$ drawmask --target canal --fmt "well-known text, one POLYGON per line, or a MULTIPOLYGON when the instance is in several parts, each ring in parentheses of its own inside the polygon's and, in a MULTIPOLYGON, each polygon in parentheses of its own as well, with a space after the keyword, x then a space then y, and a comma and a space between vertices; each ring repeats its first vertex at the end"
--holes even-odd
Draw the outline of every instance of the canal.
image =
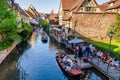
MULTIPOLYGON (((53 39, 49 37, 49 41, 46 43, 41 42, 41 35, 39 31, 37 32, 33 32, 32 36, 30 38, 27 42, 24 42, 18 45, 5 60, 0 66, 0 80, 107 80, 107 78, 99 72, 98 71, 94 69, 90 69, 84 70, 85 74, 80 78, 74 78, 70 77, 63 72, 58 65, 55 58, 55 55, 58 50, 59 49, 63 49, 67 51, 63 46, 59 44, 53 39)), ((69 54, 72 55, 74 54, 69 54)))

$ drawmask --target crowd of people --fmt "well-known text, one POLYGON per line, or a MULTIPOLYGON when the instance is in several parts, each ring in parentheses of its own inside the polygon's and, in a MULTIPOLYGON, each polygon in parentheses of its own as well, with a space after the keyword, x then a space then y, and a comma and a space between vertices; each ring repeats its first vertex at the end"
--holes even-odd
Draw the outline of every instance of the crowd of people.
POLYGON ((91 44, 87 46, 86 46, 82 43, 79 44, 74 47, 74 52, 75 50, 74 54, 75 53, 80 57, 86 57, 86 59, 96 57, 100 58, 103 63, 106 63, 110 65, 112 70, 113 69, 116 67, 120 67, 120 61, 119 60, 107 55, 107 54, 102 52, 102 51, 95 49, 95 47, 91 44))
POLYGON ((69 45, 69 47, 77 56, 82 57, 86 57, 88 60, 89 56, 90 58, 94 57, 98 57, 104 62, 102 63, 107 63, 111 65, 111 68, 118 67, 120 67, 120 61, 112 57, 107 55, 107 54, 102 52, 102 51, 96 49, 95 46, 91 45, 93 44, 86 45, 88 46, 84 45, 84 43, 73 44, 67 43, 70 41, 70 37, 68 36, 69 35, 64 32, 61 32, 58 34, 61 39, 61 41, 65 43, 65 45, 69 45))
MULTIPOLYGON (((95 46, 94 46, 91 44, 87 45, 89 46, 84 45, 84 43, 77 43, 79 44, 75 44, 71 47, 70 47, 72 51, 73 49, 74 54, 79 57, 85 57, 87 59, 91 58, 96 57, 100 58, 103 63, 106 63, 110 65, 112 70, 113 69, 116 67, 120 67, 120 61, 119 60, 107 55, 107 54, 102 52, 102 51, 96 49, 95 46)), ((68 66, 69 66, 69 65, 68 64, 68 66)))

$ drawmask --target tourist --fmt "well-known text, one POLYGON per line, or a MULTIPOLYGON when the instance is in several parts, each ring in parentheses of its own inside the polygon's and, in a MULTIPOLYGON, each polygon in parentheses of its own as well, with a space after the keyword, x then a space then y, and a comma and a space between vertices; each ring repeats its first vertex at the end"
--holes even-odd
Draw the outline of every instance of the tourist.
POLYGON ((79 46, 77 44, 75 47, 75 51, 78 57, 79 50, 79 46))
POLYGON ((120 66, 120 63, 119 65, 120 61, 116 59, 115 59, 114 64, 117 68, 118 67, 120 66))
POLYGON ((86 52, 85 48, 86 50, 86 46, 84 44, 82 47, 82 52, 85 57, 86 52))
POLYGON ((88 45, 86 48, 86 55, 87 59, 90 53, 90 47, 88 45))
POLYGON ((99 58, 102 58, 103 52, 99 51, 98 50, 97 55, 99 58))
POLYGON ((106 55, 108 54, 103 53, 101 59, 102 57, 102 60, 106 61, 108 56, 106 55))
POLYGON ((106 61, 109 65, 113 60, 114 59, 110 56, 108 56, 108 60, 106 61))
POLYGON ((78 56, 81 57, 83 56, 82 50, 83 49, 79 47, 79 49, 78 56))
POLYGON ((94 56, 94 51, 96 50, 94 46, 91 44, 89 45, 90 51, 91 56, 94 56))
POLYGON ((67 64, 65 70, 71 70, 71 68, 70 64, 67 64))
POLYGON ((77 61, 75 59, 73 66, 71 67, 75 69, 79 67, 77 61))

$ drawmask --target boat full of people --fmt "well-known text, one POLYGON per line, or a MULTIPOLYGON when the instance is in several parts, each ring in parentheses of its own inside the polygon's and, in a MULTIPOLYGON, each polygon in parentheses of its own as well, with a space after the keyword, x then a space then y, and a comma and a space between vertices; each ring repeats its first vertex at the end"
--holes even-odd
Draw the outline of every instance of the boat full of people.
POLYGON ((65 71, 68 75, 73 77, 74 76, 78 76, 83 74, 83 72, 79 66, 76 60, 71 59, 66 53, 62 52, 58 52, 57 54, 56 52, 56 60, 63 71, 65 71))

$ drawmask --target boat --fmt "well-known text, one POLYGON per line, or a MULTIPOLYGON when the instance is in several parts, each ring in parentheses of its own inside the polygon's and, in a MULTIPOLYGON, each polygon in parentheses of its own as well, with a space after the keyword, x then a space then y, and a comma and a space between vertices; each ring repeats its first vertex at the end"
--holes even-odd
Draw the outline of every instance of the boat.
POLYGON ((47 42, 48 41, 48 37, 46 36, 42 36, 41 40, 43 41, 41 42, 47 42))
MULTIPOLYGON (((83 74, 83 72, 79 66, 78 68, 72 68, 70 70, 67 70, 64 68, 64 63, 59 60, 59 58, 61 56, 61 53, 58 52, 58 53, 56 53, 56 60, 58 64, 64 72, 66 72, 66 74, 68 74, 70 76, 74 77, 74 76, 79 76, 83 74)), ((65 54, 67 56, 67 54, 65 54)), ((62 53, 63 54, 63 53, 62 53)), ((69 57, 69 56, 68 57, 69 57)))
POLYGON ((41 42, 42 41, 43 42, 47 42, 48 40, 48 38, 46 34, 44 33, 46 32, 42 32, 41 42))

